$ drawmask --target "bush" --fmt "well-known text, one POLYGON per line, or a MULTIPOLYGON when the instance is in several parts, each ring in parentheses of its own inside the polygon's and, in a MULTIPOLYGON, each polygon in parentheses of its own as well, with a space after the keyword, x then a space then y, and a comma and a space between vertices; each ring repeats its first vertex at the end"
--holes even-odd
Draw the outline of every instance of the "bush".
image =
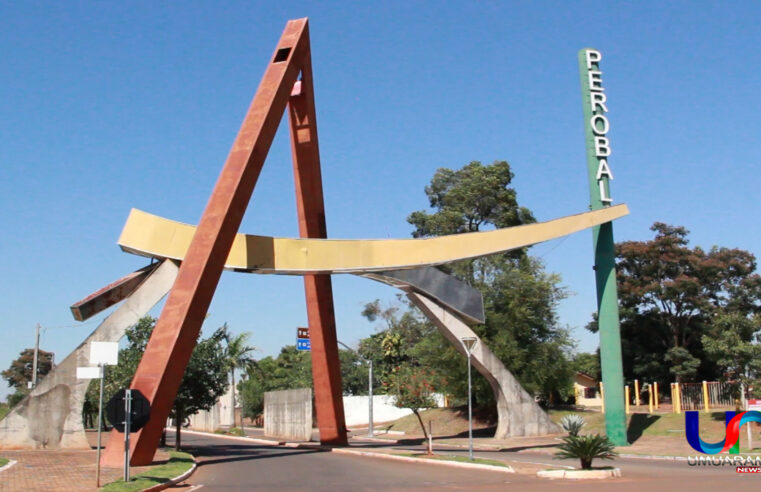
POLYGON ((575 415, 567 415, 562 418, 560 422, 561 425, 564 430, 569 433, 570 436, 577 436, 585 424, 585 421, 583 417, 579 415, 575 415))
POLYGON ((615 445, 605 436, 596 434, 592 435, 575 436, 573 434, 563 438, 564 443, 559 446, 560 451, 555 454, 556 459, 569 458, 576 458, 580 460, 581 464, 581 468, 586 470, 591 469, 593 459, 597 458, 602 459, 613 459, 619 455, 614 451, 615 445))

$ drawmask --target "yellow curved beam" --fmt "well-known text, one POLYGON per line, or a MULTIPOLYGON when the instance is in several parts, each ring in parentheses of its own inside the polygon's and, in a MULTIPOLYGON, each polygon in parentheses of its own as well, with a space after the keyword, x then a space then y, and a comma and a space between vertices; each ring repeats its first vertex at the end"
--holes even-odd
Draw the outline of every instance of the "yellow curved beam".
MULTIPOLYGON (((225 265, 226 269, 256 273, 285 274, 332 273, 359 273, 421 267, 493 254, 523 247, 560 237, 617 219, 629 213, 627 205, 614 206, 544 222, 509 228, 421 239, 355 240, 331 239, 297 239, 237 234, 225 265)), ((194 226, 170 220, 132 208, 117 244, 126 252, 149 257, 182 260, 195 232, 194 226)))

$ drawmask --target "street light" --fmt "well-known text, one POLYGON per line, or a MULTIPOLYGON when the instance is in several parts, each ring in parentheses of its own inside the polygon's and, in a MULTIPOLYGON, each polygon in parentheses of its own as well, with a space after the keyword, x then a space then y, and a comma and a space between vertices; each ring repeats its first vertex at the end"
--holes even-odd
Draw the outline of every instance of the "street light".
POLYGON ((368 385, 369 401, 368 406, 369 410, 369 414, 368 437, 374 437, 373 418, 373 363, 372 359, 366 359, 359 354, 359 352, 340 341, 336 342, 341 345, 358 356, 362 360, 368 363, 369 370, 368 385))
POLYGON ((474 460, 473 451, 472 420, 472 396, 471 373, 471 357, 472 349, 479 340, 475 337, 468 336, 470 337, 462 337, 461 341, 467 353, 468 369, 468 416, 469 424, 468 428, 469 438, 469 457, 471 461, 474 460))

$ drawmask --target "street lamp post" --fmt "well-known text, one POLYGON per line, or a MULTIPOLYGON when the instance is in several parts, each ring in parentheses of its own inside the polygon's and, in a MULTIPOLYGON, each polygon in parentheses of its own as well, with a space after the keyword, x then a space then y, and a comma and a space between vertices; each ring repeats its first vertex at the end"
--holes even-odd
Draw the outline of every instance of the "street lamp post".
POLYGON ((369 416, 368 437, 374 437, 373 420, 373 363, 372 359, 367 359, 369 367, 369 376, 368 380, 369 394, 369 416))
POLYGON ((474 461, 473 448, 472 421, 472 394, 471 371, 471 355, 472 349, 479 340, 475 337, 462 337, 461 340, 467 354, 468 370, 468 419, 469 449, 469 459, 474 461))

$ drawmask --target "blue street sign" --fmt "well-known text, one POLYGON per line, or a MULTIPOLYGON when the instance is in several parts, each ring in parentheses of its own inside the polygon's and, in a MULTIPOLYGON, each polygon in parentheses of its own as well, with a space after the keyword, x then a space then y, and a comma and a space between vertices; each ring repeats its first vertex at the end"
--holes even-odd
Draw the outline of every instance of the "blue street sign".
POLYGON ((306 338, 298 338, 297 341, 297 350, 304 351, 310 351, 311 349, 311 344, 310 339, 306 338))

